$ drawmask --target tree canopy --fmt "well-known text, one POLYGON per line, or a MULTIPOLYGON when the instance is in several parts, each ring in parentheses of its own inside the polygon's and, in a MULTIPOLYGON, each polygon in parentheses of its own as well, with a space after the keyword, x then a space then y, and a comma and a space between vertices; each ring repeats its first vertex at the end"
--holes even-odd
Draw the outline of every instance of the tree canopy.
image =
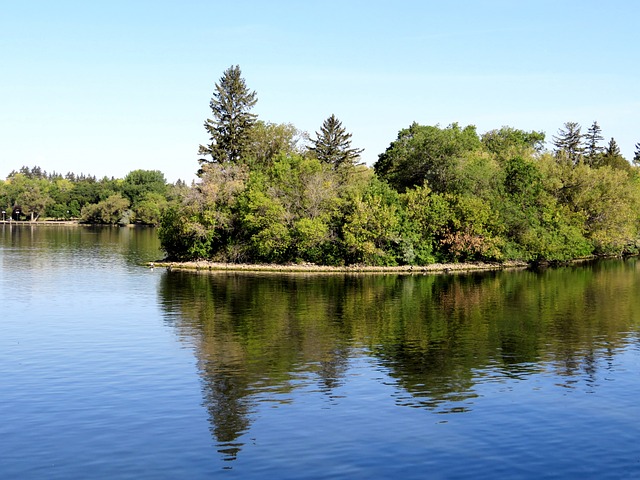
POLYGON ((437 126, 422 126, 414 122, 410 127, 399 132, 398 137, 379 158, 374 167, 375 172, 399 191, 404 191, 409 188, 421 185, 426 181, 432 190, 436 192, 443 192, 453 187, 456 182, 456 166, 465 154, 480 148, 481 144, 474 125, 462 128, 456 123, 444 128, 437 126))
POLYGON ((135 170, 126 175, 124 179, 107 178, 97 179, 90 175, 68 173, 64 176, 54 173, 49 174, 36 165, 34 168, 22 167, 18 172, 12 171, 5 181, 0 181, 0 204, 5 212, 13 212, 16 206, 20 206, 20 216, 13 219, 35 221, 45 218, 51 220, 63 220, 76 219, 86 223, 110 224, 121 223, 139 223, 157 225, 164 210, 168 204, 182 187, 167 184, 163 173, 157 170, 135 170))

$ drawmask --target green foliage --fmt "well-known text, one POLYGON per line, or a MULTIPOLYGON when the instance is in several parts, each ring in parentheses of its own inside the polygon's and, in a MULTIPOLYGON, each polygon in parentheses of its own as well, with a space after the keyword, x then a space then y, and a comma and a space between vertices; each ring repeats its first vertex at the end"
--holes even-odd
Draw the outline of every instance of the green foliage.
POLYGON ((316 132, 316 139, 312 141, 312 145, 309 150, 315 154, 316 158, 337 168, 343 165, 355 165, 360 157, 363 150, 359 149, 351 148, 351 138, 352 134, 347 133, 341 122, 332 114, 329 118, 324 121, 321 127, 320 132, 316 132))
POLYGON ((240 161, 243 156, 249 140, 249 132, 255 123, 256 115, 249 112, 257 102, 256 93, 249 90, 238 65, 228 68, 215 86, 215 90, 210 103, 213 119, 207 119, 204 124, 205 129, 210 137, 210 144, 199 146, 199 154, 210 158, 201 158, 199 161, 202 166, 208 163, 234 163, 240 161))
POLYGON ((600 156, 604 149, 598 143, 605 138, 601 135, 602 131, 601 128, 595 120, 588 130, 584 137, 585 145, 585 162, 591 166, 595 166, 598 162, 600 156))
POLYGON ((374 167, 376 174, 399 191, 403 192, 410 188, 423 184, 426 180, 433 191, 439 193, 456 191, 458 187, 457 180, 457 173, 459 165, 465 155, 482 147, 474 126, 468 126, 463 129, 455 123, 443 129, 436 126, 422 126, 415 123, 408 128, 400 131, 397 138, 379 158, 374 167))
POLYGON ((574 165, 582 161, 582 156, 584 151, 583 142, 583 136, 581 133, 581 126, 575 122, 566 122, 563 128, 559 129, 557 136, 553 136, 553 143, 556 148, 555 152, 559 162, 567 162, 574 165))
POLYGON ((506 193, 516 200, 521 207, 529 207, 534 206, 543 188, 542 181, 542 174, 534 162, 528 161, 521 157, 513 157, 507 161, 505 165, 504 188, 506 193))
POLYGON ((46 180, 41 180, 37 179, 31 181, 29 186, 22 191, 16 198, 16 204, 21 205, 22 207, 22 211, 25 215, 29 216, 32 221, 37 220, 40 215, 45 212, 47 206, 51 203, 51 199, 46 193, 47 184, 46 180))
POLYGON ((161 196, 165 196, 167 188, 166 181, 163 173, 158 170, 139 170, 130 171, 125 177, 121 184, 121 193, 128 198, 133 206, 134 206, 144 197, 149 193, 155 193, 161 196))
POLYGON ((281 154, 289 155, 302 154, 304 150, 304 145, 307 139, 307 134, 299 130, 291 124, 277 124, 258 120, 247 133, 247 140, 245 152, 247 162, 255 164, 258 168, 263 165, 270 165, 281 154))
POLYGON ((209 164, 203 166, 200 184, 193 188, 182 188, 175 190, 179 198, 169 204, 162 213, 159 227, 159 238, 168 258, 179 260, 196 259, 212 259, 230 261, 242 260, 242 252, 235 251, 231 242, 237 230, 236 225, 238 200, 245 190, 249 172, 245 165, 209 164))
POLYGON ((38 167, 28 168, 23 166, 19 172, 12 172, 5 182, 0 183, 0 204, 5 211, 12 211, 14 207, 19 205, 29 221, 35 221, 45 218, 57 220, 79 219, 88 223, 125 223, 135 222, 157 225, 162 211, 177 187, 167 185, 163 174, 156 170, 134 170, 123 179, 118 179, 105 177, 99 180, 94 177, 69 173, 64 177, 57 174, 48 174, 38 167), (127 207, 121 207, 123 197, 128 203, 127 207))
POLYGON ((106 224, 110 224, 114 225, 118 223, 128 224, 130 213, 128 210, 130 205, 130 201, 117 193, 110 196, 106 199, 96 204, 89 204, 82 208, 81 215, 81 221, 85 223, 106 224))
POLYGON ((510 127, 502 127, 501 129, 488 131, 481 136, 482 143, 485 149, 501 158, 517 155, 525 155, 533 151, 540 152, 544 149, 545 133, 534 131, 528 132, 510 127))
POLYGON ((590 240, 596 253, 613 254, 622 254, 632 249, 638 237, 638 213, 640 209, 640 193, 637 182, 633 180, 625 170, 618 169, 605 166, 597 169, 582 168, 578 173, 581 183, 581 188, 572 196, 570 208, 585 217, 585 237, 590 240))
POLYGON ((497 213, 489 204, 479 197, 472 195, 460 195, 446 194, 445 199, 449 204, 450 216, 446 225, 438 233, 440 248, 445 259, 452 261, 502 260, 500 249, 502 242, 501 238, 493 232, 497 229, 497 213))
POLYGON ((326 263, 324 253, 333 258, 331 253, 335 248, 336 236, 333 228, 340 204, 340 189, 337 176, 328 165, 323 164, 314 158, 280 155, 272 165, 262 170, 251 172, 249 185, 242 200, 241 215, 240 221, 252 252, 259 261, 276 262, 306 261, 326 263))
POLYGON ((295 221, 293 225, 293 241, 297 250, 296 260, 306 260, 313 263, 323 264, 330 260, 331 244, 331 228, 329 223, 326 218, 319 217, 313 218, 300 218, 295 221))
POLYGON ((188 260, 210 258, 211 232, 207 231, 199 220, 199 213, 197 208, 194 204, 180 205, 175 204, 168 207, 162 215, 158 232, 159 238, 168 258, 178 260, 188 260))
POLYGON ((599 156, 598 161, 595 166, 599 167, 608 166, 615 169, 625 170, 630 171, 631 166, 627 160, 622 155, 619 147, 614 138, 611 138, 609 143, 605 149, 603 154, 599 156))
POLYGON ((256 93, 248 90, 237 65, 224 72, 210 102, 214 119, 204 122, 211 142, 201 148, 199 182, 190 187, 182 182, 169 186, 160 170, 133 170, 124 179, 48 174, 38 167, 23 167, 0 183, 0 202, 7 213, 19 205, 23 214, 35 220, 45 214, 54 218, 78 217, 85 222, 110 224, 135 222, 160 225, 159 236, 169 259, 205 259, 230 262, 310 262, 322 264, 419 265, 438 262, 525 260, 530 262, 563 261, 595 253, 620 255, 640 251, 640 153, 636 152, 633 168, 623 157, 613 137, 605 150, 599 144, 603 137, 596 121, 583 137, 579 124, 568 121, 553 139, 555 155, 543 152, 544 133, 504 127, 478 135, 474 126, 423 126, 415 123, 399 132, 396 140, 380 155, 373 169, 357 163, 361 150, 351 148, 351 136, 333 114, 326 120, 306 151, 307 136, 292 125, 258 121, 250 111, 256 103, 256 93))
POLYGON ((166 197, 159 193, 153 192, 146 192, 137 202, 133 210, 135 222, 150 225, 159 225, 163 211, 167 208, 168 204, 166 197))
POLYGON ((25 213, 44 210, 58 218, 76 214, 81 207, 83 221, 110 223, 134 221, 160 225, 159 234, 168 257, 178 259, 207 259, 235 262, 309 262, 327 264, 422 265, 437 261, 500 261, 513 258, 534 261, 561 261, 595 253, 618 254, 639 251, 640 176, 625 160, 613 138, 604 152, 599 145, 601 129, 595 121, 584 137, 577 123, 567 122, 554 139, 555 156, 542 152, 545 133, 504 127, 478 135, 474 126, 461 127, 455 123, 445 128, 412 124, 381 154, 373 169, 356 163, 361 150, 351 148, 349 135, 334 115, 325 121, 308 151, 304 151, 306 136, 292 125, 262 122, 249 112, 256 102, 255 92, 249 92, 237 66, 227 70, 217 85, 210 105, 215 119, 205 122, 212 141, 199 152, 212 158, 201 161, 200 181, 191 188, 182 183, 169 187, 159 171, 134 170, 123 180, 50 175, 40 169, 24 167, 0 185, 0 199, 8 208, 23 200, 25 213))
POLYGON ((400 224, 398 212, 400 204, 398 194, 391 189, 388 185, 374 178, 366 190, 360 194, 350 199, 349 205, 342 228, 343 240, 347 256, 347 263, 375 265, 397 265, 397 255, 395 251, 400 242, 400 224))
POLYGON ((579 165, 574 167, 561 165, 548 161, 541 165, 546 189, 572 216, 581 219, 580 228, 586 240, 590 243, 591 251, 598 253, 618 254, 634 251, 637 236, 639 203, 636 176, 623 169, 616 169, 606 166, 594 169, 586 165, 579 165))
POLYGON ((451 191, 458 193, 472 194, 489 201, 494 197, 496 189, 499 189, 504 174, 504 170, 496 156, 480 150, 474 150, 462 156, 455 170, 455 176, 457 180, 455 188, 451 191))
MULTIPOLYGON (((639 250, 640 203, 637 174, 601 164, 597 169, 580 160, 580 152, 567 143, 555 156, 540 152, 544 134, 503 127, 478 137, 474 127, 460 128, 456 123, 444 129, 414 124, 401 132, 372 169, 343 164, 345 168, 282 148, 280 153, 263 154, 260 161, 242 162, 242 176, 227 163, 205 171, 200 184, 183 192, 184 200, 165 217, 163 235, 168 255, 234 261, 289 263, 308 262, 325 264, 420 265, 437 262, 525 260, 530 262, 563 261, 596 253, 620 254, 639 250), (169 219, 180 222, 180 227, 171 227, 169 219)), ((263 127, 261 145, 269 145, 269 135, 275 135, 273 146, 278 144, 278 133, 263 127)), ((568 132, 580 133, 578 124, 567 124, 568 132)), ((611 145, 609 155, 614 158, 619 153, 611 145)))
POLYGON ((406 258, 406 263, 423 265, 435 262, 434 252, 437 248, 438 237, 443 231, 451 216, 449 204, 441 194, 433 194, 428 185, 423 185, 407 191, 401 197, 406 214, 404 238, 410 243, 409 251, 413 252, 413 257, 406 258))

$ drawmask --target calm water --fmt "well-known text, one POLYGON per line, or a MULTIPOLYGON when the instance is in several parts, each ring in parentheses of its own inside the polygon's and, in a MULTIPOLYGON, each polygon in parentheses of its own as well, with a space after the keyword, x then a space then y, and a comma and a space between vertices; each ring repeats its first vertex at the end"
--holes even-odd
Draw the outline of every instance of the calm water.
POLYGON ((365 478, 640 478, 640 263, 635 260, 598 262, 571 268, 461 276, 351 276, 256 274, 201 274, 143 268, 139 263, 161 257, 154 231, 122 228, 0 227, 0 479, 151 478, 276 478, 280 479, 365 478))

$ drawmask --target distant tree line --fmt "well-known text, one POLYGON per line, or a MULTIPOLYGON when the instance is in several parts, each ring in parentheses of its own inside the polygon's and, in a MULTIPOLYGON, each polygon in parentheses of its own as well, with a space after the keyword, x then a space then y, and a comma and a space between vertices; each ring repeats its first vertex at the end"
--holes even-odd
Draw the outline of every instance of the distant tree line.
POLYGON ((188 187, 179 181, 174 185, 167 184, 163 173, 156 170, 133 170, 123 179, 118 179, 105 177, 99 180, 90 175, 68 173, 64 176, 57 173, 48 173, 37 166, 30 168, 26 166, 17 171, 12 171, 4 181, 0 181, 0 205, 5 214, 5 219, 38 221, 43 219, 56 220, 67 220, 74 219, 85 223, 106 224, 122 224, 137 223, 153 225, 159 224, 161 215, 169 202, 178 198, 180 189, 188 187))
POLYGON ((327 118, 313 138, 289 124, 272 124, 261 121, 250 111, 257 102, 256 93, 248 89, 238 66, 231 66, 216 85, 210 104, 214 118, 204 121, 210 142, 200 146, 199 182, 182 190, 178 201, 170 203, 161 219, 160 238, 169 258, 181 260, 202 259, 231 262, 273 263, 310 262, 319 264, 420 265, 438 262, 526 260, 530 262, 561 261, 597 254, 635 254, 640 249, 640 143, 636 147, 633 167, 622 155, 614 139, 604 146, 600 127, 595 121, 584 135, 579 124, 568 121, 552 139, 554 150, 545 150, 545 133, 504 127, 479 134, 474 126, 427 126, 414 123, 401 131, 371 169, 358 161, 363 150, 351 147, 351 136, 334 114, 327 118))

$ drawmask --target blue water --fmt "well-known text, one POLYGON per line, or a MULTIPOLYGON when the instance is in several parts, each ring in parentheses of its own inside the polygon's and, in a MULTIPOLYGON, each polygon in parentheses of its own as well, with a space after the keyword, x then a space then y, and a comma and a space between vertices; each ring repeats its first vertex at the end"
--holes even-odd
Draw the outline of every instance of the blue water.
POLYGON ((154 231, 122 228, 46 227, 0 227, 0 479, 151 478, 525 478, 640 478, 640 304, 637 298, 640 274, 633 260, 543 272, 509 272, 468 277, 356 277, 190 274, 143 267, 139 263, 161 257, 154 231))

